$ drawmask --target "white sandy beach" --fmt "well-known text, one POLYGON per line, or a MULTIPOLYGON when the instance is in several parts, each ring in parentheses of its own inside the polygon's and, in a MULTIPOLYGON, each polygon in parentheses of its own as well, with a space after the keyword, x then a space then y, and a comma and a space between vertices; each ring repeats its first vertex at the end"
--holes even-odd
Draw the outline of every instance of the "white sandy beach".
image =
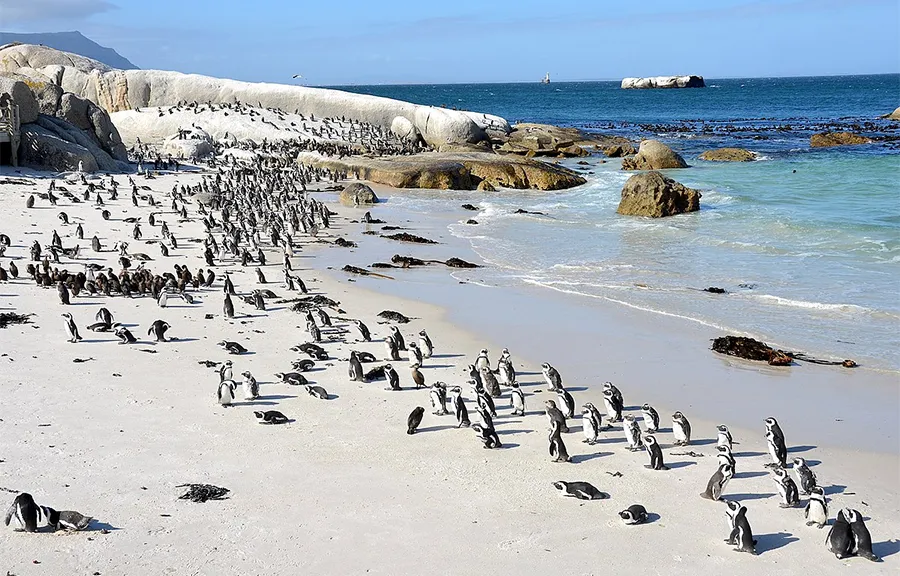
MULTIPOLYGON (((333 318, 360 318, 373 330, 373 341, 366 344, 346 321, 324 331, 330 358, 307 376, 333 395, 328 401, 315 400, 303 388, 275 382, 301 356, 288 348, 308 340, 302 316, 274 303, 263 313, 235 298, 236 319, 222 316, 222 276, 229 269, 239 294, 259 288, 252 268, 233 261, 217 267, 215 286, 196 292, 193 306, 172 298, 164 310, 151 298, 78 296, 68 308, 59 303, 55 288, 41 289, 24 273, 32 241, 47 245, 54 227, 67 247, 75 245, 75 222, 83 223, 82 257, 59 265, 77 273, 87 261, 119 268, 113 243, 126 239, 132 252, 150 253, 149 270, 163 272, 176 263, 206 269, 198 239, 206 236, 193 204, 187 222, 168 211, 172 185, 198 182, 198 174, 169 174, 136 183, 149 186, 163 210, 131 206, 127 192, 106 206, 114 215, 106 222, 92 203, 24 206, 28 194, 46 191, 50 180, 25 173, 36 185, 0 183, 0 231, 13 239, 0 265, 15 261, 21 277, 0 285, 0 312, 33 313, 32 323, 0 329, 0 395, 0 504, 5 508, 17 492, 30 492, 39 504, 95 516, 90 530, 73 534, 0 531, 0 567, 17 576, 58 573, 115 575, 400 574, 700 573, 712 570, 727 574, 886 574, 896 572, 900 548, 898 416, 896 377, 862 370, 842 373, 840 368, 804 366, 789 373, 716 357, 700 343, 711 336, 695 326, 585 301, 585 318, 598 319, 613 337, 603 342, 603 355, 593 353, 587 337, 558 357, 542 357, 542 343, 579 331, 578 310, 563 310, 566 321, 539 332, 530 329, 561 309, 526 310, 541 298, 457 283, 438 270, 388 270, 397 280, 360 279, 324 269, 339 262, 363 266, 372 262, 366 242, 391 242, 361 235, 360 210, 332 206, 340 215, 320 239, 351 238, 362 243, 358 251, 326 246, 304 236, 292 264, 312 292, 338 300, 345 313, 329 311, 333 318), (415 320, 399 328, 408 339, 424 327, 435 341, 436 355, 424 365, 425 380, 465 386, 466 367, 485 346, 494 365, 502 347, 509 347, 527 399, 527 416, 510 417, 507 393, 498 403, 497 427, 504 448, 485 451, 472 430, 457 429, 454 416, 432 416, 427 390, 414 390, 405 361, 398 364, 403 392, 384 391, 385 382, 348 382, 346 358, 353 349, 385 357, 380 311, 397 310, 415 320), (610 379, 624 392, 626 407, 651 402, 662 415, 661 441, 670 471, 647 470, 647 453, 626 451, 620 424, 604 431, 597 446, 582 443, 579 418, 564 438, 574 462, 550 463, 543 401, 550 398, 538 367, 547 360, 566 374, 596 373, 596 378, 571 381, 576 402, 602 404, 599 384, 610 379), (830 499, 831 518, 844 506, 862 511, 883 564, 856 558, 840 561, 824 548, 827 531, 805 526, 802 508, 781 509, 769 471, 762 419, 778 416, 792 454, 808 459, 830 499), (715 468, 715 424, 728 423, 735 438, 738 471, 724 497, 744 503, 758 544, 756 557, 731 551, 724 505, 699 498, 715 468), (261 383, 261 400, 225 409, 216 404, 217 372, 197 362, 233 360, 235 375, 249 369, 261 383), (158 257, 159 226, 143 225, 144 241, 132 241, 127 216, 147 218, 152 209, 181 241, 169 258, 158 257), (104 305, 141 340, 121 346, 115 336, 85 329, 104 305), (198 504, 180 500, 177 484, 204 482, 230 488, 229 499, 198 504), (560 498, 551 481, 587 480, 612 498, 588 502, 560 498), (673 449, 669 415, 680 409, 692 420, 695 446, 673 449), (485 321, 478 309, 505 300, 530 319, 485 321), (653 521, 643 526, 624 526, 615 513, 636 502, 645 505, 653 521), (884 433, 894 441, 838 443, 835 418, 847 419, 855 438, 884 433), (294 421, 282 426, 260 426, 251 411, 277 408, 294 421), (170 322, 172 342, 153 343, 146 329, 157 318, 170 322), (72 312, 84 341, 67 344, 60 313, 72 312), (417 435, 406 435, 406 417, 415 406, 427 408, 417 435), (215 344, 223 339, 241 342, 252 354, 229 357, 215 344), (859 393, 881 403, 867 416, 863 400, 843 401, 838 395, 859 393), (96 233, 107 251, 91 253, 90 238, 96 233), (476 333, 463 328, 479 320, 491 326, 476 333), (66 211, 73 224, 61 226, 58 212, 66 211), (782 399, 772 396, 786 385, 794 389, 782 399), (716 404, 723 406, 720 419, 709 415, 716 404), (704 456, 676 455, 692 450, 704 456)), ((281 297, 297 297, 281 286, 280 256, 271 250, 267 286, 281 297)), ((381 262, 396 254, 425 255, 425 248, 398 244, 383 248, 381 262)), ((372 213, 393 224, 390 201, 372 213)), ((423 224, 412 231, 429 237, 438 228, 423 224)), ((64 184, 78 195, 83 185, 64 184)))

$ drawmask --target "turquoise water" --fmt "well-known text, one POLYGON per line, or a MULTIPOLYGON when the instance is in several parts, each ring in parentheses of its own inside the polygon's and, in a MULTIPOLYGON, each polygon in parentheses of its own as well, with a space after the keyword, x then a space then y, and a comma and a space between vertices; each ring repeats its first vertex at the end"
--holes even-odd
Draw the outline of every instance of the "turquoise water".
MULTIPOLYGON (((850 358, 873 367, 900 370, 900 155, 890 139, 898 133, 896 123, 872 119, 900 105, 900 75, 833 79, 771 79, 707 81, 714 88, 666 91, 622 91, 608 83, 561 84, 565 98, 538 85, 413 87, 378 87, 382 94, 430 103, 422 94, 449 101, 455 95, 461 107, 527 120, 603 128, 636 138, 659 137, 685 156, 692 168, 669 171, 670 176, 703 192, 701 212, 657 220, 623 217, 615 213, 622 186, 630 174, 618 170, 618 162, 591 158, 586 169, 587 185, 563 192, 504 191, 479 195, 481 214, 465 213, 449 231, 466 240, 491 266, 478 273, 481 281, 494 285, 526 283, 551 289, 564 298, 579 294, 701 322, 722 331, 747 333, 787 349, 838 359, 850 358), (829 125, 855 129, 887 140, 873 145, 810 150, 808 135, 829 125), (703 149, 732 144, 756 150, 764 159, 750 163, 708 163, 695 158, 703 149), (709 286, 725 288, 729 294, 715 296, 699 290, 709 286), (546 216, 513 215, 516 208, 545 212, 546 216), (484 92, 495 94, 497 105, 493 109, 484 92), (461 223, 469 216, 478 219, 477 227, 461 223)), ((393 199, 409 210, 424 212, 458 210, 459 197, 424 194, 393 199)))

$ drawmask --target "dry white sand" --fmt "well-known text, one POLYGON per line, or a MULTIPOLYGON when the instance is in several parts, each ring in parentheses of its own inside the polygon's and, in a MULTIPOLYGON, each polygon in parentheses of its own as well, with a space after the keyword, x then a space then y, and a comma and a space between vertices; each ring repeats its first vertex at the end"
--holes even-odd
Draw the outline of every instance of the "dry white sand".
MULTIPOLYGON (((355 330, 341 321, 326 337, 348 337, 325 346, 334 360, 318 364, 310 378, 333 394, 329 401, 319 401, 273 377, 300 356, 288 348, 307 340, 301 316, 278 304, 261 313, 235 299, 239 318, 222 317, 222 270, 230 269, 239 294, 258 288, 253 270, 234 263, 218 267, 215 288, 200 291, 193 306, 174 300, 163 310, 151 298, 77 297, 69 308, 59 304, 55 288, 41 289, 26 277, 0 285, 0 310, 35 314, 32 324, 0 329, 0 489, 4 507, 19 490, 31 493, 40 504, 96 516, 91 530, 70 535, 0 531, 0 568, 18 576, 37 574, 404 574, 697 573, 752 574, 877 574, 897 572, 900 531, 897 456, 819 447, 796 453, 810 460, 831 501, 831 515, 846 505, 863 511, 883 564, 856 558, 840 562, 824 549, 826 531, 805 526, 802 508, 781 510, 768 472, 762 430, 734 430, 739 474, 726 489, 726 497, 744 502, 758 543, 758 556, 736 553, 723 540, 728 534, 723 505, 699 498, 715 468, 713 423, 693 420, 696 457, 674 455, 669 432, 659 434, 671 471, 648 471, 646 453, 626 451, 620 425, 604 432, 597 446, 583 444, 577 420, 565 440, 575 463, 550 463, 542 401, 549 398, 536 365, 512 352, 529 405, 526 417, 510 417, 505 393, 496 423, 505 448, 485 451, 471 430, 456 430, 454 417, 427 414, 417 435, 405 434, 407 414, 416 406, 429 407, 427 390, 413 390, 405 362, 398 366, 404 391, 387 393, 384 382, 349 383, 345 361, 351 349, 369 351, 383 359, 385 326, 374 316, 383 309, 398 310, 416 320, 400 328, 408 338, 425 327, 436 343, 436 356, 424 366, 426 380, 464 384, 466 367, 484 345, 495 362, 501 342, 487 342, 448 323, 445 310, 416 300, 384 295, 322 274, 316 252, 342 249, 306 243, 292 262, 311 290, 339 301, 346 314, 331 315, 365 320, 374 333, 373 343, 358 342, 355 330), (233 359, 235 375, 248 369, 261 381, 261 400, 225 409, 216 404, 217 373, 197 362, 233 359), (111 334, 93 334, 85 328, 104 305, 142 341, 125 347, 111 334), (559 479, 588 481, 612 496, 610 500, 587 502, 561 498, 549 483, 559 479), (230 499, 197 504, 178 499, 178 483, 206 482, 230 488, 230 499), (645 504, 654 521, 644 526, 623 526, 615 513, 633 503, 645 504), (295 421, 283 426, 260 426, 251 413, 256 409, 278 409, 295 421), (157 317, 171 323, 172 343, 152 343, 145 332, 157 317), (61 312, 72 312, 85 340, 66 344, 61 312), (253 354, 229 357, 215 345, 222 339, 241 341, 253 354)), ((74 223, 82 222, 87 240, 96 233, 108 249, 119 239, 154 257, 150 270, 171 270, 174 263, 206 268, 199 245, 188 240, 205 236, 198 218, 182 223, 167 211, 172 184, 197 180, 183 173, 137 182, 151 187, 181 248, 164 260, 155 246, 130 239, 131 226, 116 219, 139 215, 145 223, 150 207, 133 208, 127 194, 107 206, 115 216, 107 223, 91 203, 25 208, 27 194, 47 190, 47 179, 34 186, 0 184, 0 230, 14 242, 0 262, 5 269, 13 258, 23 275, 33 239, 46 245, 57 228, 66 247, 74 245, 74 223), (73 224, 63 227, 56 215, 66 210, 73 224)), ((87 261, 117 265, 118 252, 94 253, 85 239, 80 261, 62 261, 75 272, 87 261)), ((265 268, 272 291, 287 296, 277 264, 265 268)), ((574 393, 577 403, 602 404, 598 387, 574 393)), ((159 227, 143 226, 144 240, 159 239, 159 227)), ((616 381, 628 402, 629 381, 616 381)), ((816 419, 797 408, 795 418, 816 419)), ((790 442, 790 420, 781 421, 790 442)), ((66 185, 77 194, 84 186, 66 185)))

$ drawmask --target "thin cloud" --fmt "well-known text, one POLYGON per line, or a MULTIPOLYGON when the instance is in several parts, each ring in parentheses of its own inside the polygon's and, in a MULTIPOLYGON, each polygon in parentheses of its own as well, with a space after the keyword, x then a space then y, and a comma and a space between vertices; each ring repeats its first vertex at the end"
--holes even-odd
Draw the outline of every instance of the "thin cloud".
POLYGON ((23 24, 32 25, 44 22, 54 22, 62 20, 69 22, 77 22, 85 20, 95 15, 117 9, 117 6, 105 0, 0 0, 0 27, 7 28, 23 24))

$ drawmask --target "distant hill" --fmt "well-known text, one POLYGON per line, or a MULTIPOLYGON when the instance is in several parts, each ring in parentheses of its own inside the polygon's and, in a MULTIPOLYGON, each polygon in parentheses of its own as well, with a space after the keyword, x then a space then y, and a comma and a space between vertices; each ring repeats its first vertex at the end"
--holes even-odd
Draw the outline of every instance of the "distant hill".
POLYGON ((86 37, 76 30, 71 32, 39 33, 20 33, 0 32, 0 45, 16 42, 31 44, 40 44, 64 51, 73 53, 99 61, 111 67, 121 69, 137 69, 138 67, 112 49, 100 45, 86 37))

